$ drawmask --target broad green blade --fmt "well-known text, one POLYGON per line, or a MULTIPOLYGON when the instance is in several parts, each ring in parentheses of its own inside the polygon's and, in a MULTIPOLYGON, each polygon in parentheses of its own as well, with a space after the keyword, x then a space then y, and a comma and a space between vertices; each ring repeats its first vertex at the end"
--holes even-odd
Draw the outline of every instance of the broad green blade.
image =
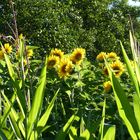
POLYGON ((66 137, 70 129, 70 127, 71 127, 74 120, 79 120, 79 116, 78 118, 75 114, 73 115, 72 115, 65 125, 58 133, 56 137, 56 140, 65 140, 66 137))
POLYGON ((134 113, 139 127, 139 131, 140 129, 140 102, 139 98, 137 94, 135 94, 133 95, 133 99, 134 113))
POLYGON ((45 112, 42 116, 40 120, 39 120, 37 124, 38 130, 40 132, 43 130, 47 122, 49 117, 54 105, 54 103, 56 99, 57 95, 59 91, 59 89, 58 89, 50 103, 45 112))
POLYGON ((75 127, 71 126, 70 129, 69 136, 70 140, 76 140, 77 138, 77 129, 75 127))
POLYGON ((14 132, 18 138, 22 139, 22 137, 20 132, 20 130, 25 138, 25 131, 23 125, 23 123, 18 119, 20 119, 16 112, 12 106, 13 106, 9 100, 8 99, 2 91, 2 96, 3 96, 6 102, 4 103, 5 107, 9 110, 10 109, 9 115, 10 117, 10 122, 14 132), (19 124, 18 122, 19 120, 19 124))
POLYGON ((5 60, 8 68, 9 74, 12 80, 15 81, 16 77, 16 75, 13 69, 13 67, 8 56, 9 55, 4 54, 5 60))
POLYGON ((102 114, 102 119, 100 124, 99 133, 98 139, 101 140, 103 139, 104 128, 105 114, 106 100, 105 98, 104 101, 102 114))
POLYGON ((18 97, 16 97, 20 100, 18 100, 19 106, 21 110, 23 116, 25 116, 24 112, 26 111, 26 103, 25 96, 21 91, 19 85, 19 83, 16 79, 16 75, 14 71, 13 67, 8 56, 5 54, 4 53, 5 60, 8 68, 9 74, 12 80, 13 86, 14 86, 15 92, 16 93, 18 97))
POLYGON ((90 138, 90 133, 87 128, 80 136, 78 140, 84 140, 82 139, 86 140, 89 140, 90 138))
POLYGON ((80 124, 80 137, 85 130, 85 123, 82 116, 80 124))
POLYGON ((133 111, 131 106, 130 105, 125 93, 124 93, 123 89, 120 84, 118 80, 110 70, 109 73, 112 84, 113 90, 115 97, 119 113, 120 116, 123 120, 130 134, 133 139, 137 139, 137 134, 139 130, 138 125, 136 121, 136 119, 133 111))
POLYGON ((111 128, 110 126, 104 136, 103 140, 115 140, 115 136, 116 128, 115 126, 111 126, 111 128))
POLYGON ((35 95, 33 99, 33 101, 30 112, 29 111, 28 126, 27 138, 28 140, 30 139, 31 133, 34 128, 35 127, 33 127, 36 122, 39 118, 39 115, 41 108, 44 96, 44 91, 46 84, 46 64, 42 69, 41 73, 37 87, 36 92, 35 90, 35 95))
POLYGON ((134 73, 134 69, 132 67, 129 59, 126 53, 122 44, 121 42, 121 47, 123 54, 124 58, 127 68, 128 72, 133 83, 135 89, 140 99, 140 92, 139 87, 139 83, 138 83, 136 74, 134 73))

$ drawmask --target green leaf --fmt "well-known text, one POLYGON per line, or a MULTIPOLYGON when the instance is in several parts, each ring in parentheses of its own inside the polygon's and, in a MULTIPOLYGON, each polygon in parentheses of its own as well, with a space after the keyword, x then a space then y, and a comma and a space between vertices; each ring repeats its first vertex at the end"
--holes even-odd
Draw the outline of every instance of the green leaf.
POLYGON ((121 45, 122 51, 124 58, 127 68, 128 72, 133 83, 135 89, 140 99, 140 92, 139 87, 139 83, 138 83, 136 74, 134 73, 134 69, 132 67, 129 59, 122 44, 120 41, 121 45))
POLYGON ((4 140, 8 140, 7 139, 5 135, 2 131, 1 129, 0 131, 0 139, 4 140))
POLYGON ((89 133, 88 129, 84 130, 84 131, 80 136, 78 140, 84 140, 82 139, 86 140, 89 140, 90 138, 90 131, 89 133))
POLYGON ((131 106, 130 105, 125 93, 124 93, 123 89, 120 84, 118 80, 110 70, 109 73, 112 84, 113 90, 115 97, 119 113, 120 116, 123 120, 130 134, 133 139, 137 139, 137 134, 139 130, 138 125, 136 121, 136 119, 133 111, 131 106))
POLYGON ((12 80, 13 85, 15 90, 15 94, 19 97, 16 98, 20 99, 18 101, 19 107, 21 110, 23 116, 25 116, 24 112, 26 111, 26 102, 24 94, 21 92, 19 85, 19 83, 16 79, 16 73, 15 73, 12 65, 8 56, 9 55, 4 54, 5 60, 8 68, 9 74, 12 80))
POLYGON ((22 121, 18 120, 20 119, 18 115, 12 106, 14 105, 12 104, 11 103, 5 95, 3 91, 2 93, 2 97, 3 96, 6 102, 4 104, 7 110, 11 109, 10 110, 9 112, 8 110, 10 118, 10 123, 13 129, 13 130, 18 138, 22 138, 22 137, 20 132, 20 130, 25 138, 25 132, 22 121))
POLYGON ((140 129, 140 116, 139 118, 140 114, 140 102, 139 98, 137 94, 135 94, 133 95, 133 99, 134 113, 139 127, 139 131, 140 129))
POLYGON ((110 126, 104 136, 103 140, 115 140, 115 135, 116 127, 115 126, 111 126, 111 128, 110 126))
POLYGON ((57 95, 59 91, 59 89, 58 89, 50 103, 45 112, 42 116, 40 120, 38 121, 37 126, 39 131, 41 131, 45 126, 47 122, 49 117, 54 105, 54 103, 56 99, 57 95))
POLYGON ((79 116, 78 118, 74 113, 74 116, 73 114, 62 129, 61 127, 61 129, 58 133, 56 137, 56 140, 65 140, 66 137, 70 129, 70 127, 71 127, 74 120, 79 120, 79 116))
POLYGON ((46 83, 46 64, 42 69, 41 73, 37 87, 34 98, 33 99, 33 104, 32 104, 30 112, 29 111, 28 126, 27 139, 30 139, 31 133, 34 128, 34 126, 36 122, 38 119, 39 115, 43 100, 44 95, 44 91, 46 83))
POLYGON ((103 108, 102 115, 102 119, 100 124, 99 133, 98 139, 101 140, 103 139, 104 128, 105 114, 106 100, 107 99, 104 99, 103 108))
POLYGON ((77 138, 77 129, 75 127, 71 126, 70 129, 69 136, 70 140, 76 140, 77 138))

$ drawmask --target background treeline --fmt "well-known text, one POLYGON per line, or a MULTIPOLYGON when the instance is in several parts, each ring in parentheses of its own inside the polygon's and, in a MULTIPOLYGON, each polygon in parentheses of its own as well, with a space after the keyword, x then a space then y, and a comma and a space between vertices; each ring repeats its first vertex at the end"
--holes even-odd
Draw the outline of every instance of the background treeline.
POLYGON ((69 52, 72 48, 81 47, 85 48, 87 51, 87 57, 91 60, 95 58, 97 54, 101 51, 116 51, 120 55, 120 47, 119 40, 121 40, 129 54, 129 35, 128 31, 131 29, 130 18, 132 21, 134 30, 137 37, 138 38, 140 31, 140 24, 139 20, 140 8, 138 7, 132 7, 127 4, 128 0, 106 0, 102 1, 96 0, 32 0, 12 0, 14 1, 6 0, 1 0, 0 5, 0 35, 13 35, 11 28, 8 26, 11 26, 15 31, 14 27, 13 12, 11 1, 14 7, 17 21, 18 29, 19 34, 22 33, 29 39, 30 44, 40 46, 40 56, 43 56, 44 53, 49 52, 53 48, 60 48, 64 51, 69 52))

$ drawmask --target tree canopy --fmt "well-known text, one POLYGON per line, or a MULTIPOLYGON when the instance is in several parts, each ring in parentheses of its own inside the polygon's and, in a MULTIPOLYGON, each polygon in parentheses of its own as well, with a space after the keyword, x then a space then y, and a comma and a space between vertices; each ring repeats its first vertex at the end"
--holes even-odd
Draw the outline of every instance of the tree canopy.
MULTIPOLYGON (((71 49, 77 47, 84 47, 87 51, 87 55, 89 59, 94 59, 97 53, 101 51, 116 51, 120 54, 120 49, 119 40, 121 40, 126 48, 129 46, 129 30, 131 29, 130 18, 132 21, 134 30, 139 37, 139 28, 140 24, 139 19, 140 7, 132 7, 127 4, 128 0, 104 0, 102 3, 98 0, 39 0, 41 1, 35 0, 34 1, 28 0, 14 0, 10 2, 12 2, 14 7, 14 11, 16 16, 17 25, 19 34, 21 33, 26 36, 30 43, 39 46, 41 55, 49 51, 53 48, 60 48, 68 52, 71 49)), ((8 0, 1 1, 0 10, 2 16, 0 18, 0 33, 4 35, 13 35, 11 28, 15 29, 12 5, 8 0)))

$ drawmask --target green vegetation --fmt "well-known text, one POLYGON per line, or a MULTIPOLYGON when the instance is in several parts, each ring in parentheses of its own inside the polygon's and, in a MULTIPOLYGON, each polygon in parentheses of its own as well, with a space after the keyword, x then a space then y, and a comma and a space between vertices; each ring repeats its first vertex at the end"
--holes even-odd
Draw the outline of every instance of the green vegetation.
POLYGON ((140 65, 139 53, 139 26, 140 24, 138 19, 139 7, 132 7, 127 5, 127 0, 118 1, 106 0, 102 2, 95 0, 88 1, 84 0, 71 0, 65 1, 61 0, 44 0, 40 1, 36 0, 33 1, 29 0, 2 0, 0 7, 1 16, 0 19, 0 139, 5 140, 84 140, 109 140, 140 139, 140 122, 139 118, 140 110, 140 65))

